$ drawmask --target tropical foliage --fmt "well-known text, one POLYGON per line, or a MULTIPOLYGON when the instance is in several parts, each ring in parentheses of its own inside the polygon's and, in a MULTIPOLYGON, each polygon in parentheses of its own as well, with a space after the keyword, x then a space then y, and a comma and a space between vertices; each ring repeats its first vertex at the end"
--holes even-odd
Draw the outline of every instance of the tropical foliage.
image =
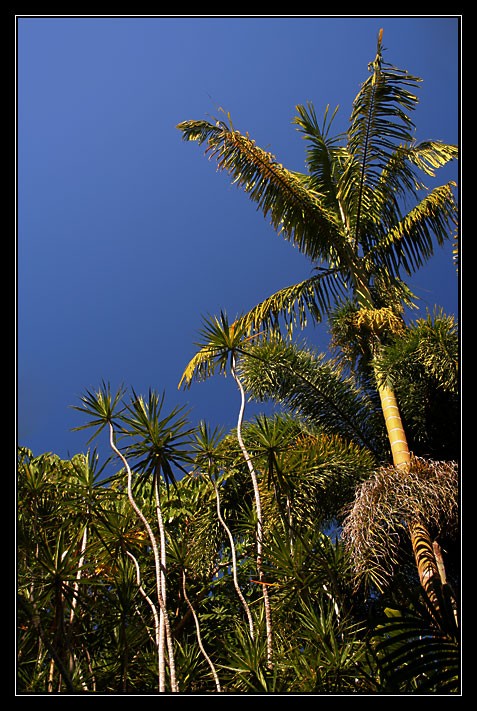
POLYGON ((288 170, 227 121, 186 121, 179 126, 185 139, 207 144, 207 154, 244 190, 279 232, 310 259, 313 275, 302 283, 287 287, 231 322, 226 313, 204 320, 194 357, 186 365, 180 386, 228 373, 237 385, 237 425, 230 433, 211 429, 206 421, 193 425, 182 408, 166 409, 165 396, 151 390, 145 396, 121 387, 114 393, 107 382, 85 393, 75 408, 94 438, 106 431, 116 474, 107 476, 95 450, 63 460, 50 452, 36 456, 23 446, 18 449, 17 575, 18 579, 18 691, 27 694, 272 693, 295 694, 459 693, 459 499, 458 495, 459 345, 455 319, 440 311, 406 324, 405 313, 415 300, 403 279, 431 258, 436 246, 453 237, 457 214, 452 182, 427 191, 420 178, 457 157, 457 148, 436 141, 414 142, 409 114, 418 101, 413 92, 420 79, 383 62, 381 33, 376 56, 353 104, 347 135, 330 136, 336 111, 319 122, 312 104, 297 107, 296 125, 308 144, 306 175, 288 170), (291 337, 310 317, 316 325, 327 318, 331 332, 330 353, 321 353, 291 337), (245 419, 248 399, 274 404, 273 413, 245 419), (390 430, 400 431, 399 456, 390 430))
MULTIPOLYGON (((376 57, 368 66, 369 74, 354 101, 347 133, 333 137, 329 132, 337 111, 328 119, 328 107, 321 126, 312 104, 297 107, 296 123, 309 145, 306 159, 308 175, 289 171, 246 136, 236 130, 231 122, 186 121, 178 126, 185 139, 207 144, 206 153, 240 186, 280 233, 310 259, 315 274, 303 282, 279 291, 239 318, 235 326, 257 336, 264 330, 275 336, 284 320, 289 336, 297 324, 304 326, 308 313, 317 324, 326 316, 331 323, 334 342, 350 365, 375 384, 390 446, 392 465, 406 474, 411 468, 411 452, 394 381, 378 368, 384 347, 403 332, 405 307, 413 306, 413 296, 402 278, 421 268, 457 227, 457 211, 452 182, 427 190, 420 176, 435 176, 435 170, 457 157, 457 147, 434 141, 416 142, 410 113, 419 102, 414 92, 420 79, 383 61, 382 29, 378 36, 376 57)), ((406 522, 421 583, 438 605, 433 589, 439 585, 439 565, 425 521, 413 517, 406 522)), ((202 370, 211 350, 207 343, 196 356, 202 370)), ((187 380, 196 363, 193 359, 184 374, 187 380)))
POLYGON ((116 434, 112 441, 120 471, 106 479, 93 452, 64 461, 48 453, 35 458, 29 450, 19 449, 18 581, 19 585, 19 686, 25 693, 149 693, 161 690, 183 693, 361 693, 456 692, 459 688, 459 639, 454 602, 458 579, 458 505, 456 467, 419 459, 409 478, 378 467, 387 443, 371 397, 340 369, 313 352, 288 343, 247 342, 238 372, 250 392, 256 379, 256 397, 275 397, 281 411, 242 423, 242 443, 256 472, 261 504, 262 530, 261 569, 257 570, 257 513, 254 486, 236 432, 211 431, 205 422, 193 429, 181 411, 164 412, 164 398, 150 391, 146 400, 122 390, 114 396, 104 383, 97 393, 87 392, 78 408, 99 431, 108 417, 116 434), (439 592, 444 608, 436 611, 418 584, 404 522, 419 506, 446 556, 447 580, 439 592), (164 599, 172 642, 172 656, 160 636, 160 593, 164 599), (155 479, 147 454, 152 447, 170 462, 155 479), (269 590, 272 650, 270 659, 262 588, 269 590), (157 587, 157 555, 165 585, 157 587), (135 415, 143 402, 140 434, 135 415))

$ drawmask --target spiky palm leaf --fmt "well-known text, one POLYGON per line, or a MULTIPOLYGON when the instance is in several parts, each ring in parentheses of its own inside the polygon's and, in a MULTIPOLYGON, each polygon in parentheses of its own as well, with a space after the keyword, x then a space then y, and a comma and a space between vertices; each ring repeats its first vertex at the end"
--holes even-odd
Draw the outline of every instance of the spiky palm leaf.
POLYGON ((182 407, 175 407, 167 414, 163 415, 162 411, 165 395, 161 395, 150 389, 147 400, 133 392, 132 404, 128 406, 128 414, 123 415, 123 420, 131 437, 137 441, 127 446, 126 453, 135 463, 134 468, 141 473, 141 481, 152 477, 152 492, 156 480, 163 474, 166 485, 175 484, 175 477, 174 468, 183 473, 188 473, 184 465, 191 461, 190 445, 189 438, 192 433, 193 429, 188 426, 187 416, 182 407))
POLYGON ((228 367, 238 353, 244 352, 246 341, 251 337, 247 337, 246 329, 239 319, 231 324, 226 313, 222 311, 219 317, 204 318, 202 327, 199 332, 202 340, 195 344, 199 349, 186 367, 179 383, 179 387, 189 387, 194 379, 201 381, 211 376, 218 370, 222 374, 226 374, 228 367))

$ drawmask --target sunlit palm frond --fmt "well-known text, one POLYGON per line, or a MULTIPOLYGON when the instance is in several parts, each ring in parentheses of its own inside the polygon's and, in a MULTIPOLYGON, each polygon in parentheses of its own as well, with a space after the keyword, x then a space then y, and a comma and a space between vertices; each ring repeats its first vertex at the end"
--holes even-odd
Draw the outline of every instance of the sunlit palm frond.
POLYGON ((308 149, 306 155, 306 162, 310 172, 310 184, 315 191, 322 195, 324 200, 328 198, 332 201, 336 199, 336 187, 349 156, 345 146, 346 134, 344 133, 333 136, 329 134, 332 123, 338 111, 338 106, 328 119, 329 106, 326 107, 323 122, 319 124, 313 104, 309 101, 306 106, 300 105, 296 107, 298 115, 293 122, 299 126, 299 131, 303 134, 303 138, 308 142, 308 149))
POLYGON ((311 277, 303 281, 280 290, 267 298, 236 321, 249 333, 256 333, 263 329, 271 333, 280 333, 283 323, 287 332, 290 337, 296 327, 302 329, 308 324, 308 316, 316 324, 322 321, 335 298, 344 292, 343 283, 338 270, 319 270, 311 277))
POLYGON ((210 158, 216 158, 218 169, 227 172, 265 215, 269 217, 274 228, 312 260, 329 259, 331 246, 337 242, 332 238, 336 231, 335 215, 326 208, 320 197, 306 187, 307 176, 288 170, 276 160, 272 154, 258 147, 252 139, 230 128, 223 122, 218 122, 214 125, 204 121, 188 121, 178 124, 185 140, 195 140, 201 143, 207 141, 208 147, 206 152, 210 158))
POLYGON ((381 236, 363 258, 368 269, 376 270, 378 263, 391 274, 397 276, 401 267, 410 275, 424 265, 434 254, 434 241, 440 246, 451 237, 452 230, 457 220, 457 208, 453 194, 454 183, 450 182, 434 189, 392 227, 381 236))
POLYGON ((429 141, 420 142, 412 145, 406 149, 406 159, 427 175, 435 177, 435 170, 458 158, 459 152, 458 146, 450 144, 446 144, 441 141, 429 141))
POLYGON ((367 219, 368 210, 373 204, 373 190, 380 183, 382 170, 386 169, 389 160, 399 144, 408 144, 412 142, 414 125, 408 114, 415 109, 418 102, 417 96, 407 88, 415 89, 421 80, 405 71, 389 65, 382 60, 382 30, 379 35, 376 57, 369 65, 370 76, 363 84, 353 103, 353 107, 348 134, 348 149, 360 166, 360 178, 354 189, 357 194, 354 228, 356 242, 359 242, 362 231, 362 221, 367 219))
POLYGON ((369 64, 368 68, 370 75, 364 83, 354 101, 350 122, 348 146, 352 154, 358 157, 363 170, 363 182, 367 183, 379 174, 379 169, 386 164, 388 157, 399 143, 412 143, 414 124, 407 114, 416 108, 418 98, 410 89, 415 90, 421 82, 420 78, 414 76, 383 61, 382 35, 378 40, 377 52, 374 61, 369 64))

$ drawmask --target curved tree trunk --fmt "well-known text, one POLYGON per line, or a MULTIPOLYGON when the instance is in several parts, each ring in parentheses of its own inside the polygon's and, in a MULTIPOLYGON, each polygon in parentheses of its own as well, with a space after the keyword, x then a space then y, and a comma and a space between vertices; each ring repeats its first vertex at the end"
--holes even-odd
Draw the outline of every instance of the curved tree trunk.
POLYGON ((256 562, 259 581, 263 589, 263 595, 265 614, 267 649, 267 663, 270 669, 272 664, 273 641, 271 611, 270 601, 267 587, 264 580, 264 575, 262 565, 263 523, 261 504, 261 498, 256 473, 249 454, 244 444, 242 437, 242 424, 245 405, 245 393, 241 382, 235 370, 235 359, 232 360, 231 373, 238 386, 241 396, 241 405, 238 419, 237 430, 237 436, 239 445, 249 470, 253 486, 257 519, 257 553, 256 562))
POLYGON ((254 638, 254 627, 251 612, 240 588, 238 580, 237 571, 236 549, 232 534, 223 517, 221 512, 220 497, 218 487, 211 474, 210 479, 213 485, 216 497, 216 507, 218 518, 228 537, 231 549, 232 561, 232 567, 234 587, 246 613, 249 625, 249 630, 252 641, 254 638))
MULTIPOLYGON (((127 495, 133 509, 146 528, 154 555, 156 578, 156 591, 160 609, 165 628, 165 633, 169 655, 169 667, 171 688, 172 692, 179 692, 176 676, 172 635, 166 606, 162 594, 161 559, 159 550, 155 536, 146 517, 136 502, 133 495, 132 488, 132 472, 128 462, 119 449, 115 446, 113 427, 109 422, 110 440, 110 446, 115 453, 119 456, 125 467, 128 475, 127 486, 127 495)), ((156 637, 158 649, 158 684, 160 692, 166 692, 166 685, 164 664, 162 660, 164 652, 163 648, 160 642, 160 632, 156 628, 156 637)))

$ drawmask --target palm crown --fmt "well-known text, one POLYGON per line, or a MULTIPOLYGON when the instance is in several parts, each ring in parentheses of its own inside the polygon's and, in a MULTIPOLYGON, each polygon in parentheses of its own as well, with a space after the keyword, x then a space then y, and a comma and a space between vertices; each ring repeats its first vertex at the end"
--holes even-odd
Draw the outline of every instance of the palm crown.
POLYGON ((435 244, 442 245, 456 224, 457 210, 452 181, 428 191, 419 178, 419 173, 434 177, 435 169, 458 157, 457 147, 437 141, 414 142, 414 125, 407 114, 419 103, 414 91, 421 80, 384 62, 381 31, 374 61, 369 64, 369 74, 354 101, 347 134, 332 136, 330 132, 337 110, 330 114, 328 106, 320 125, 312 103, 297 106, 298 114, 294 121, 308 144, 306 159, 308 174, 288 170, 250 138, 235 129, 228 114, 227 121, 186 121, 178 125, 184 139, 207 144, 206 154, 215 158, 219 169, 226 171, 270 220, 275 229, 310 259, 315 271, 310 278, 275 293, 242 317, 243 324, 252 331, 264 326, 276 329, 281 316, 290 330, 298 323, 303 326, 309 313, 317 323, 328 313, 334 299, 352 292, 359 306, 372 309, 377 299, 381 303, 411 302, 411 294, 400 279, 403 271, 409 276, 433 255, 435 244), (404 211, 404 196, 411 207, 404 211), (419 200, 421 189, 427 194, 419 200))

